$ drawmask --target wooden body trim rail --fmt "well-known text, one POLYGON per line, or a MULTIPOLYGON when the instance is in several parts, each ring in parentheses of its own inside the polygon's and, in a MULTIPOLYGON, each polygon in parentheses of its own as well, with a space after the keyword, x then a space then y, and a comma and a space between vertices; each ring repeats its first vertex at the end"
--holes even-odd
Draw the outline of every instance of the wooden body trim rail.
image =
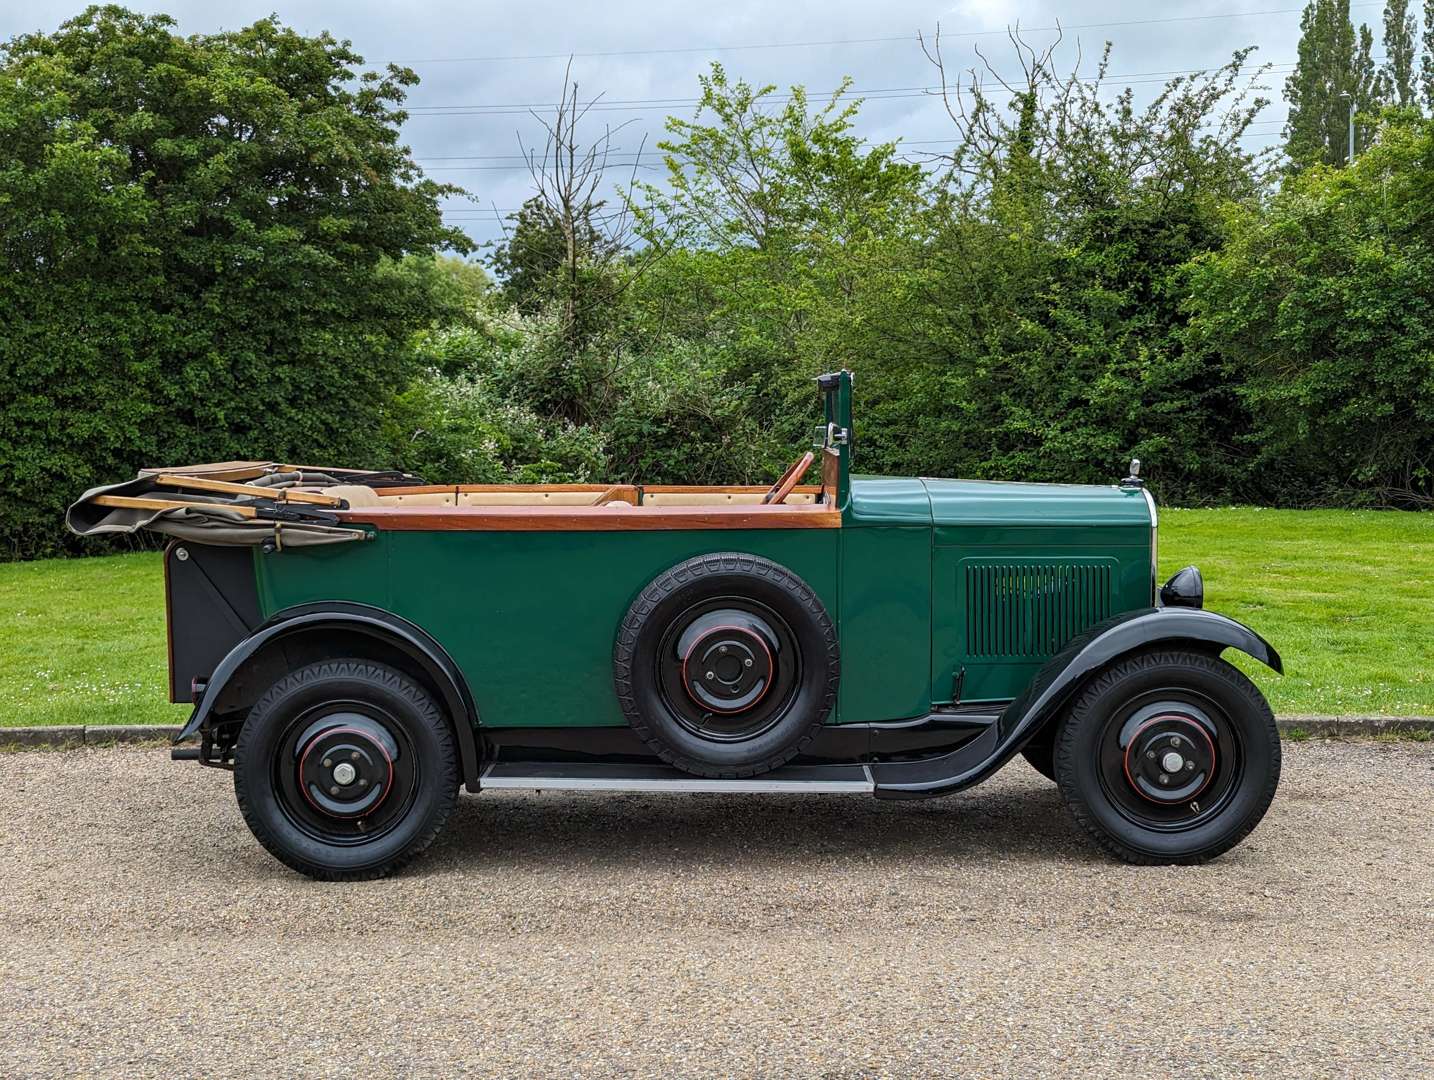
MULTIPOLYGON (((771 485, 678 485, 638 484, 644 493, 669 494, 764 494, 769 490, 771 485)), ((821 489, 819 485, 809 484, 800 484, 793 488, 794 493, 817 494, 821 489)))
POLYGON ((619 502, 595 506, 362 507, 337 514, 344 524, 366 524, 385 531, 606 531, 840 528, 841 513, 823 504, 641 507, 619 502))
POLYGON ((406 486, 402 485, 386 485, 374 490, 382 496, 397 496, 435 494, 460 495, 466 493, 606 493, 615 487, 634 486, 630 485, 551 483, 547 484, 459 484, 406 486))

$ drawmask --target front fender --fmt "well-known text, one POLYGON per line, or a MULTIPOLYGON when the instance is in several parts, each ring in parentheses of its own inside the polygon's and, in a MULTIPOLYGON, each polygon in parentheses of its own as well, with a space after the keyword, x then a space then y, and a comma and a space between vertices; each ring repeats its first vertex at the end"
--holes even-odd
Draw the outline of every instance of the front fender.
POLYGON ((1125 654, 1157 644, 1185 644, 1201 650, 1218 653, 1228 647, 1239 649, 1282 675, 1283 663, 1277 651, 1259 634, 1230 617, 1200 609, 1177 607, 1139 609, 1104 621, 1075 638, 1043 667, 1026 691, 1003 711, 998 724, 1002 744, 1012 738, 1021 743, 1056 713, 1091 674, 1125 654))
POLYGON ((1257 633, 1233 619, 1200 609, 1169 607, 1138 609, 1098 623, 1076 637, 1042 667, 1026 690, 1003 710, 991 735, 967 748, 917 768, 887 767, 888 779, 877 776, 877 796, 892 798, 920 798, 953 793, 986 779, 1015 755, 1074 695, 1091 675, 1124 655, 1155 645, 1180 645, 1216 654, 1228 647, 1237 648, 1282 674, 1282 662, 1276 650, 1257 633))
POLYGON ((230 651, 213 672, 186 725, 173 739, 176 744, 196 736, 210 719, 227 684, 267 645, 303 634, 330 632, 360 633, 401 651, 424 670, 440 693, 455 730, 465 782, 471 786, 477 783, 479 755, 474 729, 478 715, 461 670, 438 642, 416 625, 392 613, 363 604, 337 603, 304 605, 278 612, 230 651))

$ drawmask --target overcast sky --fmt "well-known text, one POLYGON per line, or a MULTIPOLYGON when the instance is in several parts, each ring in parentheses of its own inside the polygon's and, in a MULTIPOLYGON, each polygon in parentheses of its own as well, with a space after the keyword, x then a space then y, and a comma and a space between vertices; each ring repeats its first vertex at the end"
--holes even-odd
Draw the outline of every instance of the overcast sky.
MULTIPOLYGON (((1268 78, 1276 97, 1297 48, 1299 13, 1299 0, 1063 0, 917 0, 790 2, 775 0, 560 2, 556 0, 399 0, 370 4, 352 0, 171 0, 167 3, 131 2, 130 7, 174 15, 183 34, 235 28, 271 13, 304 33, 326 30, 350 41, 366 60, 406 62, 422 77, 407 103, 412 109, 465 107, 412 115, 405 128, 407 142, 428 174, 464 186, 478 202, 453 200, 451 217, 482 242, 499 234, 490 209, 516 209, 529 191, 518 140, 541 141, 541 128, 524 107, 555 100, 569 52, 582 97, 600 92, 609 106, 592 124, 632 122, 616 140, 623 151, 634 151, 646 133, 650 149, 668 113, 690 114, 699 75, 714 58, 748 81, 828 91, 848 74, 859 91, 897 91, 870 96, 858 122, 861 133, 875 140, 902 138, 915 154, 951 132, 939 102, 918 92, 934 80, 914 36, 941 25, 951 67, 976 64, 976 45, 1004 71, 1014 66, 1002 30, 1018 20, 1024 28, 1066 27, 1064 48, 1073 63, 1078 40, 1088 68, 1106 39, 1113 43, 1112 75, 1143 77, 1141 93, 1150 91, 1150 74, 1218 66, 1237 48, 1257 44, 1259 59, 1281 66, 1268 78), (627 103, 664 99, 659 107, 627 103)), ((84 7, 78 0, 17 0, 0 6, 0 39, 35 29, 51 30, 84 7)), ((1277 137, 1285 106, 1277 100, 1265 113, 1251 146, 1277 137)), ((1382 3, 1354 3, 1352 16, 1378 29, 1382 3)), ((1045 42, 1055 35, 1036 29, 1029 39, 1045 42)))

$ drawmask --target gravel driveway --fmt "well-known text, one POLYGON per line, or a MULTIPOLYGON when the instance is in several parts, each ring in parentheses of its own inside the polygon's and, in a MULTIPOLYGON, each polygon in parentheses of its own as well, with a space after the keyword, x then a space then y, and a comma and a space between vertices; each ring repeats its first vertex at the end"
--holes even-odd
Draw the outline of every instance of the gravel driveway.
POLYGON ((1061 810, 1055 789, 1020 762, 985 786, 951 799, 894 805, 862 797, 582 795, 507 792, 464 797, 443 838, 397 880, 325 886, 297 877, 264 854, 241 823, 226 774, 172 762, 156 748, 0 754, 0 1071, 7 1075, 376 1075, 380 1074, 645 1075, 1429 1076, 1434 1061, 1434 745, 1313 742, 1288 745, 1284 785, 1265 824, 1239 848, 1208 867, 1139 869, 1108 862, 1085 844, 1061 810))

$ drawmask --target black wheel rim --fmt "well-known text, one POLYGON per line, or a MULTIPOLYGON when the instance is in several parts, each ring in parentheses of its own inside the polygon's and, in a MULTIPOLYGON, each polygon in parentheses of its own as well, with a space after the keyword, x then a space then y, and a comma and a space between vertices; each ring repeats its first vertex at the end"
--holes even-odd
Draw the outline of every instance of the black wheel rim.
POLYGON ((349 846, 371 842, 393 829, 409 810, 419 786, 418 759, 403 723, 374 703, 346 700, 325 702, 300 712, 287 724, 273 762, 273 784, 280 806, 289 821, 307 835, 326 844, 349 846))
POLYGON ((758 738, 779 723, 789 710, 800 686, 802 666, 797 640, 787 621, 770 607, 746 597, 722 596, 706 599, 686 608, 669 622, 659 642, 656 672, 659 690, 667 710, 685 730, 707 741, 733 743, 758 738))
POLYGON ((1238 728, 1216 700, 1186 688, 1164 688, 1136 695, 1114 711, 1103 727, 1098 751, 1100 784, 1111 803, 1128 821, 1145 828, 1168 833, 1196 828, 1220 813, 1233 797, 1244 768, 1245 752, 1238 728))

